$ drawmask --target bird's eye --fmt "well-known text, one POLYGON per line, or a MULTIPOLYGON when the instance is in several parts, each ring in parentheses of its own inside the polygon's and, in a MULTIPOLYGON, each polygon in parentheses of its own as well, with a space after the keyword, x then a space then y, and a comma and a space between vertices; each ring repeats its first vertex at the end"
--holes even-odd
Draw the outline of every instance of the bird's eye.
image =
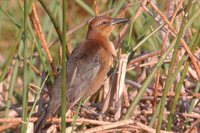
POLYGON ((110 23, 107 21, 104 21, 101 23, 105 25, 108 24, 110 23))

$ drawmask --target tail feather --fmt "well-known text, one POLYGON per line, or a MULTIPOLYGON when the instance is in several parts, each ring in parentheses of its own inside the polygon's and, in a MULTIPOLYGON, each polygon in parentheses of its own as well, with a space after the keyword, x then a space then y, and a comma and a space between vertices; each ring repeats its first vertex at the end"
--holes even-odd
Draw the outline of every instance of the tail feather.
POLYGON ((41 131, 41 130, 45 124, 48 118, 56 113, 60 106, 60 100, 58 97, 57 100, 54 96, 50 101, 49 104, 45 110, 39 118, 35 126, 34 131, 36 133, 42 132, 41 131))
POLYGON ((46 112, 45 110, 39 118, 34 128, 34 133, 40 133, 42 128, 43 128, 44 125, 51 114, 51 112, 49 111, 46 112))

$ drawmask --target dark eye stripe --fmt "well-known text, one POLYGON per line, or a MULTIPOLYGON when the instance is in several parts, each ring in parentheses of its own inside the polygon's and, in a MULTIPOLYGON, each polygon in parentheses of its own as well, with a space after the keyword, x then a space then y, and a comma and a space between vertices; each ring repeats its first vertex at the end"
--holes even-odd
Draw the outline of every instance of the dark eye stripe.
POLYGON ((109 22, 107 21, 103 21, 102 25, 103 24, 109 24, 109 22))

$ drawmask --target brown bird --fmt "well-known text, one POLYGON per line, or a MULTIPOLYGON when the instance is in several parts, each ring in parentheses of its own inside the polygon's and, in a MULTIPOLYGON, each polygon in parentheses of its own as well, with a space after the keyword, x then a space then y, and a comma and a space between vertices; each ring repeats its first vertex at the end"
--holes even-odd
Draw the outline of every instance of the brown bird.
MULTIPOLYGON (((99 16, 93 18, 89 23, 89 28, 87 34, 86 40, 81 44, 74 49, 67 62, 67 83, 66 81, 67 87, 67 111, 73 107, 81 98, 85 98, 90 96, 94 94, 101 86, 110 68, 110 66, 113 56, 116 56, 115 48, 113 44, 110 42, 109 37, 114 28, 116 24, 124 23, 128 21, 128 19, 117 18, 113 18, 106 16, 99 16)), ((55 114, 61 105, 61 73, 56 80, 52 88, 50 96, 50 100, 48 105, 46 109, 39 118, 36 124, 35 128, 35 132, 39 132, 44 125, 48 117, 55 114)))

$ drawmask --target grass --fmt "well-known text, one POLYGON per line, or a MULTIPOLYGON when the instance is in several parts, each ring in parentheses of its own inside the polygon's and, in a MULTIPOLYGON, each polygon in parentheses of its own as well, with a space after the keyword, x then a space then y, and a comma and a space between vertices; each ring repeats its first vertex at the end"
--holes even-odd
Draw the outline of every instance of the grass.
MULTIPOLYGON (((138 128, 127 130, 140 132, 147 131, 155 131, 160 132, 163 130, 176 132, 197 131, 199 127, 196 125, 191 129, 191 125, 200 119, 199 108, 200 106, 198 98, 199 90, 199 80, 198 73, 199 65, 198 55, 199 57, 200 35, 200 4, 198 0, 194 2, 183 0, 183 4, 184 10, 180 8, 176 14, 169 6, 171 1, 164 1, 158 0, 158 5, 156 9, 152 4, 148 4, 148 11, 141 7, 141 1, 131 0, 126 0, 116 1, 112 0, 96 1, 98 8, 94 8, 94 0, 82 0, 68 1, 65 4, 60 1, 47 1, 43 0, 26 2, 20 1, 6 0, 8 1, 0 1, 0 93, 1 112, 2 121, 0 127, 0 131, 9 130, 16 133, 21 128, 23 133, 27 131, 27 125, 33 122, 37 108, 40 93, 49 91, 46 86, 51 86, 56 78, 55 71, 62 67, 62 71, 64 71, 62 85, 64 95, 66 90, 66 85, 64 77, 66 77, 66 60, 71 52, 80 42, 84 41, 87 31, 87 23, 91 18, 95 16, 95 12, 103 13, 109 11, 108 15, 114 17, 124 17, 130 19, 130 23, 125 26, 123 25, 116 28, 109 39, 117 44, 115 38, 121 38, 120 48, 121 54, 125 54, 129 55, 127 67, 126 80, 138 83, 142 86, 137 90, 135 84, 125 84, 122 103, 127 103, 131 105, 122 104, 112 99, 111 106, 107 113, 98 117, 97 121, 123 122, 123 119, 132 119, 136 122, 130 125, 138 128), (41 27, 50 52, 50 56, 47 53, 43 48, 41 40, 32 24, 29 16, 32 9, 31 4, 35 3, 41 27), (141 59, 133 64, 132 61, 150 53, 161 49, 165 43, 163 34, 167 35, 168 43, 169 44, 162 54, 158 54, 150 58, 141 59), (15 126, 11 126, 4 129, 6 119, 13 118, 22 118, 22 123, 15 126), (153 99, 156 86, 156 76, 159 71, 161 75, 159 78, 157 98, 156 97, 157 106, 153 104, 153 99), (115 112, 116 107, 122 107, 122 111, 120 119, 114 120, 115 112), (173 22, 167 27, 166 23, 170 22, 172 14, 176 15, 173 22), (127 26, 126 31, 119 37, 118 33, 127 26), (188 46, 187 52, 184 52, 183 40, 188 46), (154 19, 160 15, 162 22, 154 19), (148 128, 143 128, 137 124, 148 126, 148 128), (165 34, 169 28, 170 26, 169 34, 165 34), (183 12, 188 12, 186 17, 183 12), (173 26, 177 33, 173 32, 173 26), (152 112, 154 106, 156 111, 152 112), (99 11, 94 11, 94 9, 99 9, 99 11), (52 62, 48 57, 52 57, 52 62), (49 76, 40 76, 47 74, 49 76), (198 65, 196 68, 195 63, 198 65), (12 112, 17 114, 16 116, 12 112)), ((101 110, 100 105, 104 100, 106 96, 106 86, 103 91, 100 91, 86 102, 93 109, 92 113, 84 113, 83 106, 78 114, 77 112, 74 120, 68 123, 66 128, 65 113, 66 106, 65 95, 62 96, 62 131, 67 128, 72 127, 73 131, 92 130, 98 127, 91 123, 89 125, 84 122, 80 124, 78 122, 80 118, 96 119, 97 115, 93 111, 100 114, 101 110)), ((107 128, 103 131, 123 131, 126 126, 107 128)), ((115 86, 113 80, 109 86, 115 86)), ((179 6, 176 4, 174 10, 179 6)), ((44 102, 48 101, 47 98, 44 102)))

